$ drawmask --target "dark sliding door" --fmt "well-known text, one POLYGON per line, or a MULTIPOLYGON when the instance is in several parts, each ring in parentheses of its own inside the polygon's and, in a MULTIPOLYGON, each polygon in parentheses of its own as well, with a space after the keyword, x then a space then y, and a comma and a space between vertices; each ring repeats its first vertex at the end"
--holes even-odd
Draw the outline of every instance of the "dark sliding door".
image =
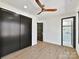
POLYGON ((19 15, 9 11, 2 9, 0 9, 0 15, 1 13, 0 18, 0 39, 2 42, 2 47, 1 56, 3 56, 14 51, 18 50, 19 48, 19 38, 20 34, 19 36, 20 32, 20 24, 19 15))
POLYGON ((10 11, 0 8, 0 57, 2 57, 13 52, 21 49, 26 47, 31 46, 32 41, 31 43, 32 39, 31 37, 32 37, 31 33, 32 35, 32 19, 28 17, 23 16, 10 11))
POLYGON ((20 15, 21 23, 21 41, 20 39, 21 43, 20 41, 21 45, 20 43, 22 49, 23 48, 24 48, 28 46, 31 46, 31 34, 32 30, 31 32, 32 27, 31 29, 32 25, 32 19, 24 16, 20 15))

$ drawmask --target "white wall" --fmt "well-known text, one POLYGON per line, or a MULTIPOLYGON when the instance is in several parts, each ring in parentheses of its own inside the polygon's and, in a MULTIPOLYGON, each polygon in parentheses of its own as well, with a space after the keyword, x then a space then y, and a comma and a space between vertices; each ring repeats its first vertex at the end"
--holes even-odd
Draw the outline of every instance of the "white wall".
POLYGON ((79 25, 78 21, 79 23, 78 14, 77 12, 76 23, 76 49, 79 56, 79 45, 78 41, 79 37, 77 36, 79 36, 78 32, 79 34, 79 25))
POLYGON ((57 16, 47 15, 47 17, 45 17, 44 28, 44 41, 49 42, 55 44, 61 45, 61 21, 59 20, 61 20, 60 16, 57 16))
POLYGON ((79 4, 78 4, 76 16, 77 16, 76 19, 77 19, 76 22, 76 49, 79 56, 79 42, 78 44, 79 36, 78 38, 79 34, 78 35, 79 31, 79 23, 78 14, 79 8, 79 4))
POLYGON ((32 45, 38 44, 37 43, 37 22, 36 19, 37 21, 36 17, 32 16, 33 15, 27 14, 27 13, 17 9, 18 8, 15 8, 7 4, 1 3, 0 1, 0 7, 14 12, 20 14, 27 16, 27 17, 31 17, 32 19, 32 45))
POLYGON ((55 16, 48 14, 46 15, 39 15, 38 20, 38 22, 43 22, 43 41, 46 42, 47 42, 55 44, 61 45, 61 17, 59 16, 55 16))

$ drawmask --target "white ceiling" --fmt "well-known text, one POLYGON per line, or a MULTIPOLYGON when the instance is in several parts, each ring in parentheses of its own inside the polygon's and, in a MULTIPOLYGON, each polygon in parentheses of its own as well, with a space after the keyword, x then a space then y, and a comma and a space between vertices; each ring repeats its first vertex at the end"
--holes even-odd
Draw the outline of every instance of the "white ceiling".
MULTIPOLYGON (((58 10, 57 12, 53 12, 49 14, 57 14, 69 12, 74 11, 76 7, 77 3, 78 0, 40 0, 45 6, 46 4, 46 9, 47 7, 50 8, 57 8, 58 10)), ((35 3, 35 0, 0 0, 1 2, 6 3, 10 5, 23 11, 30 14, 35 15, 40 11, 40 10, 39 6, 35 3), (27 9, 24 9, 24 5, 27 5, 27 9)), ((41 14, 47 14, 45 12, 41 14)))

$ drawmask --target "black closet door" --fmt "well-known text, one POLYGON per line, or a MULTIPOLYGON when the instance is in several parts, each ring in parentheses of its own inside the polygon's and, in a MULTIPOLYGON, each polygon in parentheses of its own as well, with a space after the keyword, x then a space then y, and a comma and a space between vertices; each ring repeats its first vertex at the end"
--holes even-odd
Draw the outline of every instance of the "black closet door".
POLYGON ((21 48, 25 48, 26 47, 31 46, 32 41, 31 43, 32 38, 31 40, 32 28, 31 29, 32 25, 32 19, 24 16, 20 15, 21 23, 21 41, 20 39, 21 43, 20 41, 21 45, 21 48))
MULTIPOLYGON (((1 34, 0 35, 0 57, 1 59, 2 49, 2 45, 1 34)), ((0 34, 1 32, 1 22, 2 16, 1 18, 2 13, 0 8, 0 34)))
POLYGON ((3 56, 15 51, 19 49, 19 43, 20 29, 20 24, 19 15, 14 13, 13 12, 2 9, 0 9, 0 40, 2 43, 2 47, 1 56, 3 56))

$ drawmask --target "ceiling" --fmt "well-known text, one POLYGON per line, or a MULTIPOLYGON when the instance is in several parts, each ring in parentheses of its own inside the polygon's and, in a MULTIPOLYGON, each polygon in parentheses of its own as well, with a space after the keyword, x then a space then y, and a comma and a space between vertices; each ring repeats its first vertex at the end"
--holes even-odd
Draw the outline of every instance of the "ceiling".
MULTIPOLYGON (((39 0, 43 3, 41 4, 47 5, 44 7, 49 8, 55 8, 59 9, 55 12, 48 13, 51 14, 59 14, 73 11, 75 10, 77 3, 78 0, 39 0)), ((0 0, 0 2, 9 4, 10 5, 23 11, 30 14, 35 15, 40 11, 40 10, 39 6, 35 3, 35 0, 0 0), (24 5, 28 6, 27 7, 25 10, 24 5)), ((42 14, 46 14, 44 11, 42 14)))

